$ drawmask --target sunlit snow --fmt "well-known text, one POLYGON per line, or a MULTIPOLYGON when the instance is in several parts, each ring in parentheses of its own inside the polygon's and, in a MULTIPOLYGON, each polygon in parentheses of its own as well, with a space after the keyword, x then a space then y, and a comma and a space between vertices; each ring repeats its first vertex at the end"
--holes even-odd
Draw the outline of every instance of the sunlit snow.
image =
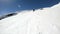
POLYGON ((26 10, 21 12, 16 15, 6 18, 2 20, 0 20, 0 34, 60 34, 60 3, 58 4, 57 4, 51 7, 45 8, 42 9, 44 10, 36 9, 33 13, 33 10, 26 10))

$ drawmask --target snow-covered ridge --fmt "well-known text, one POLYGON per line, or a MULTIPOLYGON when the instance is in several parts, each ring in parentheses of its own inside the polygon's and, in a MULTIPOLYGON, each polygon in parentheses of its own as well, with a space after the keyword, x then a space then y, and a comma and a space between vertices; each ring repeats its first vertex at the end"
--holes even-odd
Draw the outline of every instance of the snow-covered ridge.
POLYGON ((43 8, 43 10, 38 9, 33 12, 32 10, 26 10, 17 14, 17 15, 6 18, 2 20, 0 20, 0 34, 60 34, 60 3, 56 5, 48 8, 43 8))

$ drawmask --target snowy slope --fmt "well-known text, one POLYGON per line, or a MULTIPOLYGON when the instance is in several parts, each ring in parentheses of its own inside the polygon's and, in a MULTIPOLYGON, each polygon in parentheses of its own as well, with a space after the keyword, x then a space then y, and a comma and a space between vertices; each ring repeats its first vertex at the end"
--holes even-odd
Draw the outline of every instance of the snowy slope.
POLYGON ((32 10, 26 10, 17 14, 17 15, 6 18, 2 20, 0 20, 0 34, 60 34, 60 3, 56 5, 49 8, 43 8, 43 10, 37 9, 37 11, 36 9, 34 13, 32 10))

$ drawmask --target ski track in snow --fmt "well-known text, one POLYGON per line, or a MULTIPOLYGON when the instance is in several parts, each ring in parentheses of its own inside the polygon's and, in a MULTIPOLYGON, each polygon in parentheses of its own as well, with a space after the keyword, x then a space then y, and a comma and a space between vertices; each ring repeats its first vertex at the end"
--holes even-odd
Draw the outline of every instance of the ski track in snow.
POLYGON ((0 20, 0 34, 60 34, 60 3, 58 4, 53 6, 49 8, 43 8, 43 10, 38 9, 33 12, 32 10, 28 10, 21 12, 16 15, 6 18, 2 20, 0 20))

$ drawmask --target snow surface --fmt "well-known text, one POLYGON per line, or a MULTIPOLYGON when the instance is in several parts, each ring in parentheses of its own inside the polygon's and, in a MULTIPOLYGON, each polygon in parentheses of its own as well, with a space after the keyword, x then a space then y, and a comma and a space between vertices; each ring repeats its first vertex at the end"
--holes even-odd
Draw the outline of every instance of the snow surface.
POLYGON ((16 15, 6 18, 2 20, 0 20, 0 34, 60 34, 60 3, 58 4, 57 4, 51 7, 45 8, 43 8, 43 10, 38 9, 33 12, 32 10, 26 10, 22 12, 21 12, 16 15))

